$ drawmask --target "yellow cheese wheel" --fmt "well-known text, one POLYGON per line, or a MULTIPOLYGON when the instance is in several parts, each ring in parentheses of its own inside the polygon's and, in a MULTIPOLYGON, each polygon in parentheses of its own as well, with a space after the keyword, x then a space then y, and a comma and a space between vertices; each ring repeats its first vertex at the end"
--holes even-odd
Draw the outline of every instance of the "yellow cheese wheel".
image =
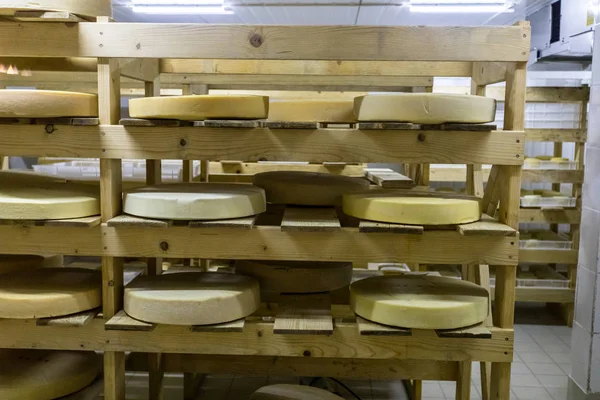
POLYGON ((370 184, 365 179, 322 173, 295 171, 272 171, 254 175, 253 184, 265 190, 267 202, 277 204, 285 204, 315 206, 329 206, 340 205, 342 194, 368 189, 370 184))
POLYGON ((487 290, 476 284, 451 278, 423 275, 389 275, 385 276, 368 278, 354 282, 350 287, 350 306, 356 314, 370 321, 387 325, 410 328, 427 329, 453 329, 470 326, 484 321, 488 315, 489 299, 489 294, 487 290))
POLYGON ((269 108, 269 120, 274 121, 327 122, 350 122, 355 121, 353 110, 353 101, 349 100, 328 100, 295 99, 291 100, 271 100, 269 108))
POLYGON ((265 386, 259 389, 250 396, 250 400, 341 400, 342 398, 332 393, 322 389, 304 385, 282 384, 276 384, 274 385, 265 386))
POLYGON ((482 213, 479 199, 466 197, 461 198, 415 196, 407 196, 405 192, 399 192, 391 190, 367 192, 343 195, 343 210, 345 214, 362 219, 383 222, 422 225, 445 225, 469 223, 479 220, 482 213))
POLYGON ((6 170, 4 171, 0 171, 0 186, 13 185, 23 186, 30 185, 37 186, 49 183, 67 183, 66 179, 57 176, 37 173, 27 170, 6 170))
POLYGON ((262 292, 291 293, 315 293, 332 291, 348 285, 352 278, 352 262, 318 262, 288 261, 249 261, 241 260, 235 262, 236 273, 257 278, 262 292))
POLYGON ((76 392, 91 384, 96 378, 100 370, 100 358, 92 351, 60 351, 46 350, 2 349, 0 353, 0 399, 5 400, 50 400, 60 398, 76 392))
POLYGON ((63 268, 41 268, 34 271, 22 271, 3 274, 0 280, 0 318, 33 319, 68 315, 99 307, 102 299, 101 272, 87 269, 65 267, 63 268))
POLYGON ((16 271, 27 270, 44 267, 48 268, 55 267, 63 267, 63 255, 12 255, 0 254, 0 274, 16 271))
POLYGON ((375 94, 356 97, 354 101, 354 114, 359 121, 397 121, 428 124, 455 123, 487 123, 495 120, 496 104, 494 99, 481 96, 432 93, 396 93, 394 94, 375 94))
POLYGON ((244 95, 193 95, 189 96, 152 97, 133 99, 129 100, 129 113, 132 118, 164 119, 193 120, 220 119, 262 119, 267 117, 269 109, 269 98, 266 96, 244 95))
POLYGON ((125 288, 124 304, 124 311, 133 318, 151 323, 179 325, 206 325, 222 323, 236 320, 252 314, 260 305, 259 283, 254 279, 249 277, 227 273, 209 272, 182 272, 155 276, 140 276, 135 279, 125 288))
POLYGON ((130 190, 124 193, 123 209, 125 213, 141 217, 151 218, 185 220, 210 220, 239 218, 259 214, 266 210, 265 194, 262 189, 250 185, 240 184, 206 183, 190 183, 188 184, 165 184, 138 188, 130 190))
POLYGON ((65 117, 94 117, 98 116, 98 109, 97 96, 93 94, 71 92, 40 90, 0 90, 0 118, 42 118, 65 117))

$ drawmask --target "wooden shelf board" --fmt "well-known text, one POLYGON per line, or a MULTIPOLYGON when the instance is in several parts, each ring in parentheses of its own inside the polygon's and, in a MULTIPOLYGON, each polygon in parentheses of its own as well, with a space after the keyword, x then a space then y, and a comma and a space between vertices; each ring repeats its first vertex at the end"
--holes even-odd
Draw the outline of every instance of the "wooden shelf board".
POLYGON ((556 223, 575 224, 575 225, 580 224, 581 218, 581 211, 576 209, 567 209, 547 210, 531 208, 520 208, 519 220, 523 223, 543 223, 552 224, 556 223))
POLYGON ((550 263, 561 264, 577 264, 578 260, 578 250, 550 250, 546 249, 542 250, 538 249, 520 249, 519 256, 519 261, 529 263, 541 263, 546 264, 550 263))

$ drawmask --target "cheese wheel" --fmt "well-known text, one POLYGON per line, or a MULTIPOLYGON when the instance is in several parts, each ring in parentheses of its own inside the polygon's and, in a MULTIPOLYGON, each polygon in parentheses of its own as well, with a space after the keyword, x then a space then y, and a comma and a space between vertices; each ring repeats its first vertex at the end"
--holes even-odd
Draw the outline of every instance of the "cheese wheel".
POLYGON ((264 386, 256 391, 250 396, 250 400, 341 400, 342 398, 328 391, 322 389, 304 385, 282 384, 276 384, 274 385, 264 386))
POLYGON ((92 351, 58 351, 48 350, 2 349, 0 353, 0 398, 4 400, 50 400, 60 398, 76 392, 91 384, 96 378, 100 370, 100 358, 92 351))
POLYGON ((59 91, 37 90, 0 90, 0 118, 42 118, 65 117, 94 117, 98 116, 98 107, 97 96, 93 94, 59 91))
POLYGON ((0 171, 0 186, 13 185, 23 186, 30 185, 37 186, 49 183, 67 183, 66 179, 57 176, 37 173, 29 170, 6 170, 4 171, 0 171))
POLYGON ((269 108, 269 114, 268 119, 272 121, 326 122, 350 122, 355 121, 353 110, 353 101, 349 100, 295 100, 271 100, 269 108))
POLYGON ((187 184, 165 184, 132 189, 124 193, 123 209, 125 213, 141 217, 165 219, 186 220, 210 220, 239 218, 259 214, 266 210, 265 194, 262 189, 250 185, 240 184, 206 183, 191 183, 187 184))
POLYGON ((132 118, 164 119, 193 120, 220 119, 262 119, 267 117, 269 109, 269 100, 268 96, 244 95, 192 95, 188 96, 150 97, 129 100, 129 113, 132 118))
POLYGON ((125 312, 133 318, 151 323, 179 325, 204 325, 217 324, 236 320, 247 316, 256 311, 260 304, 259 283, 254 279, 249 277, 227 273, 209 272, 183 272, 154 276, 140 276, 135 279, 125 288, 124 305, 125 312))
POLYGON ((383 222, 420 225, 447 225, 468 223, 480 220, 482 212, 479 199, 466 197, 462 198, 414 196, 407 196, 405 192, 399 192, 390 190, 361 193, 349 194, 343 196, 343 210, 345 214, 362 219, 383 222))
POLYGON ((255 174, 252 183, 265 190, 267 202, 277 204, 284 204, 314 206, 331 206, 340 205, 342 194, 368 189, 370 184, 364 179, 331 174, 299 171, 273 171, 255 174))
POLYGON ((554 158, 553 156, 545 155, 539 155, 541 156, 537 156, 535 157, 539 160, 545 161, 549 161, 553 158, 554 158))
POLYGON ((348 285, 352 278, 352 262, 313 262, 291 261, 240 261, 235 262, 236 273, 257 279, 263 292, 290 293, 315 293, 332 291, 348 285))
POLYGON ((489 300, 489 294, 487 290, 480 286, 470 282, 450 278, 424 275, 389 275, 385 276, 368 278, 354 282, 350 287, 350 306, 356 314, 368 320, 382 324, 407 328, 430 329, 453 329, 475 325, 485 320, 488 314, 489 300))
POLYGON ((48 268, 53 267, 63 267, 63 255, 48 255, 44 256, 38 255, 10 255, 0 254, 0 274, 16 271, 27 270, 44 267, 48 268))
POLYGON ((354 99, 354 114, 359 121, 397 121, 427 124, 456 123, 485 123, 495 121, 496 103, 494 99, 481 96, 432 93, 396 93, 394 94, 382 94, 359 96, 354 99))
POLYGON ((0 280, 0 318, 30 319, 62 316, 81 312, 101 306, 102 294, 101 282, 102 278, 100 271, 77 268, 63 267, 65 268, 43 268, 32 271, 22 271, 4 274, 0 280))

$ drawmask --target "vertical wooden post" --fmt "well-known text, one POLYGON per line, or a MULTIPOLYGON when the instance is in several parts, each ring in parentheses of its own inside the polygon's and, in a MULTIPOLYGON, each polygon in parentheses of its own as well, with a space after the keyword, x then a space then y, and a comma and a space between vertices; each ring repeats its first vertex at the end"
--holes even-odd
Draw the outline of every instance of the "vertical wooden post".
MULTIPOLYGON (((118 124, 120 115, 120 80, 118 63, 116 59, 104 58, 98 58, 98 89, 99 119, 101 125, 118 124)), ((100 168, 101 214, 103 224, 121 213, 122 179, 121 159, 100 159, 100 168)), ((123 259, 114 257, 102 257, 103 299, 103 314, 105 319, 109 319, 121 310, 123 297, 123 259)), ((105 351, 104 356, 104 397, 108 400, 125 400, 125 352, 105 351)), ((110 21, 108 17, 98 17, 98 22, 103 23, 110 21)))
POLYGON ((458 374, 455 399, 458 400, 470 400, 471 384, 472 363, 469 361, 465 361, 463 362, 458 362, 458 374))
MULTIPOLYGON (((183 160, 182 175, 182 182, 191 182, 193 178, 193 160, 183 160)), ((183 85, 182 95, 190 95, 194 94, 190 84, 185 84, 187 85, 183 85)))

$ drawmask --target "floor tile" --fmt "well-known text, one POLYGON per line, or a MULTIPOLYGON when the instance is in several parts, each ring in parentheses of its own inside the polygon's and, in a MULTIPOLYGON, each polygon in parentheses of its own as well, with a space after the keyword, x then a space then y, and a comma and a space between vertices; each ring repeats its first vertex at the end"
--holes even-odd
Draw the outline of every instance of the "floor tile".
POLYGON ((542 385, 539 381, 534 375, 530 373, 531 374, 527 374, 511 375, 511 387, 515 386, 526 387, 542 387, 542 385))
POLYGON ((567 393, 568 389, 564 388, 546 388, 546 389, 550 395, 551 395, 553 400, 567 400, 567 393))
POLYGON ((522 363, 516 363, 516 362, 511 364, 511 375, 516 374, 530 374, 534 371, 532 371, 530 369, 526 364, 522 363))
POLYGON ((543 387, 552 387, 567 388, 568 382, 568 376, 564 375, 541 375, 537 376, 538 381, 539 380, 543 387))
POLYGON ((543 388, 521 387, 512 387, 512 391, 515 396, 517 400, 547 400, 551 398, 550 394, 543 388))
POLYGON ((537 376, 542 375, 563 375, 565 374, 561 368, 557 364, 553 363, 530 363, 527 367, 533 374, 537 376))
MULTIPOLYGON (((525 352, 519 352, 518 354, 520 358, 523 362, 527 364, 532 363, 549 363, 553 362, 552 358, 548 355, 543 352, 531 352, 533 353, 525 352)), ((570 357, 567 358, 570 360, 570 357)))
POLYGON ((571 354, 569 353, 549 353, 550 358, 556 363, 560 364, 563 363, 570 363, 571 361, 571 354))
POLYGON ((558 363, 559 366, 563 372, 567 375, 569 375, 571 372, 571 366, 570 362, 568 363, 558 363))

